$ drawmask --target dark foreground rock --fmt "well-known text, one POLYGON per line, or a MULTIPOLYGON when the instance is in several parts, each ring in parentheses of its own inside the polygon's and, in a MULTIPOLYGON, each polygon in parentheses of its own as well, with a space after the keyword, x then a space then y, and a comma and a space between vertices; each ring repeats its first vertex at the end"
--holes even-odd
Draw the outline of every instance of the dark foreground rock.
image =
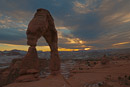
POLYGON ((0 87, 3 87, 1 86, 6 85, 10 83, 17 82, 26 82, 39 80, 39 72, 43 70, 47 65, 48 67, 48 61, 44 59, 39 59, 39 69, 38 70, 36 69, 24 69, 22 68, 21 70, 22 59, 13 59, 11 64, 8 68, 4 69, 1 69, 0 72, 0 87))

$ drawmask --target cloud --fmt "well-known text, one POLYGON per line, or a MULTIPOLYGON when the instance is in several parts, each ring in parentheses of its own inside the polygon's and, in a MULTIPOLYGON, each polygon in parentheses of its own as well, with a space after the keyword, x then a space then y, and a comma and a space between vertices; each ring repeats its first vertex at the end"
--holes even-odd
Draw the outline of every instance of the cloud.
POLYGON ((75 12, 82 14, 87 14, 88 13, 97 11, 97 10, 101 3, 101 0, 84 0, 84 2, 74 1, 73 4, 74 2, 74 7, 73 8, 75 12))
MULTIPOLYGON (((90 12, 85 9, 84 12, 85 13, 77 12, 78 16, 76 15, 77 17, 80 16, 80 18, 76 24, 80 24, 79 25, 77 28, 73 29, 72 34, 76 37, 80 38, 81 40, 85 40, 88 42, 85 46, 90 45, 94 47, 96 48, 94 49, 115 48, 111 45, 114 43, 117 43, 121 41, 130 41, 130 37, 129 32, 130 31, 129 24, 129 18, 130 20, 129 13, 129 9, 128 9, 130 6, 128 5, 129 1, 117 0, 114 1, 110 0, 105 0, 101 2, 97 8, 94 8, 97 10, 91 10, 90 12)), ((85 7, 84 4, 79 4, 80 9, 81 8, 88 8, 87 6, 85 7)), ((83 11, 84 10, 79 10, 79 11, 83 11)), ((97 1, 99 0, 95 0, 97 1)))
MULTIPOLYGON (((0 35, 0 42, 2 43, 6 43, 4 42, 10 43, 19 44, 21 43, 18 43, 18 41, 22 42, 20 40, 24 40, 26 38, 25 31, 21 31, 21 30, 25 30, 27 27, 27 26, 26 22, 22 20, 18 20, 12 16, 13 14, 9 16, 4 14, 2 14, 0 18, 0 32, 1 30, 0 35)), ((24 42, 23 42, 20 44, 25 44, 24 42)))
POLYGON ((130 42, 123 42, 119 43, 113 44, 113 46, 117 46, 126 44, 130 44, 130 42))
MULTIPOLYGON (((23 1, 16 0, 10 1, 12 0, 1 0, 0 7, 0 42, 2 43, 13 44, 22 45, 26 45, 26 36, 25 32, 27 28, 27 26, 29 22, 33 16, 37 8, 43 8, 48 9, 51 13, 55 21, 56 27, 58 31, 59 42, 59 46, 60 48, 69 49, 90 49, 97 49, 116 48, 112 45, 114 44, 124 42, 129 42, 130 40, 130 24, 129 26, 130 20, 130 14, 129 10, 130 6, 130 1, 128 0, 76 0, 46 0, 48 1, 42 0, 37 1, 35 0, 21 0, 23 1)), ((41 45, 47 46, 49 46, 48 45, 44 39, 40 39, 38 43, 38 45, 43 46, 41 45)), ((120 48, 125 47, 130 47, 127 43, 122 46, 115 46, 120 48)))

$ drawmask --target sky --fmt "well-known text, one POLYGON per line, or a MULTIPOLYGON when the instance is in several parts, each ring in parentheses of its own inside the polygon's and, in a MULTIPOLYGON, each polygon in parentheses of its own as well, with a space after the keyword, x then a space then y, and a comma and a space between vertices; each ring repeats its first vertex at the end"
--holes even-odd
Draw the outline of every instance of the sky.
MULTIPOLYGON (((33 17, 35 13, 38 8, 43 8, 49 10, 54 19, 55 25, 58 32, 58 41, 59 51, 68 51, 89 50, 96 50, 105 49, 130 48, 130 0, 0 0, 0 51, 7 50, 17 49, 20 50, 27 50, 29 46, 26 45, 26 30, 28 26, 28 24, 33 17)), ((44 51, 48 51, 50 50, 44 38, 39 39, 37 49, 40 50, 44 51)))

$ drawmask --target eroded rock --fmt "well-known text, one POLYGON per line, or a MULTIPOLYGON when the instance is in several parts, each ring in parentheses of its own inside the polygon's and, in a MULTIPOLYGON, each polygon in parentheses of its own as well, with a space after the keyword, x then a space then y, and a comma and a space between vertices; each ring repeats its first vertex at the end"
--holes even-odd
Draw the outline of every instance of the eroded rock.
POLYGON ((58 39, 57 32, 55 28, 54 21, 49 11, 45 9, 39 8, 41 9, 37 9, 37 11, 34 16, 32 20, 30 22, 28 26, 26 34, 27 34, 27 44, 30 45, 31 49, 33 47, 34 49, 37 44, 37 42, 40 37, 44 37, 50 47, 51 51, 50 67, 51 73, 51 74, 55 75, 59 73, 60 73, 60 60, 58 50, 58 39))
POLYGON ((39 80, 38 76, 31 74, 27 75, 23 75, 19 77, 14 81, 16 82, 28 82, 35 81, 39 80))
POLYGON ((39 61, 36 49, 35 47, 29 47, 28 51, 25 57, 23 58, 21 66, 21 69, 28 69, 26 70, 30 69, 34 69, 38 70, 39 68, 39 61))

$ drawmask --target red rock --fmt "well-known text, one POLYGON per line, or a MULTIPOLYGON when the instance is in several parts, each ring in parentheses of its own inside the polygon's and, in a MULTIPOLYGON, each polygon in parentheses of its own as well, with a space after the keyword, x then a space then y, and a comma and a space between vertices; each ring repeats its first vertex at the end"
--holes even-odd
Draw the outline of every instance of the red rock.
POLYGON ((35 69, 29 69, 28 71, 27 69, 27 74, 34 74, 39 73, 39 71, 35 69))
MULTIPOLYGON (((27 44, 31 46, 29 49, 29 51, 31 51, 32 48, 36 48, 35 47, 39 38, 43 36, 47 42, 50 47, 51 51, 50 67, 51 73, 54 74, 58 74, 60 71, 60 60, 58 50, 58 39, 57 32, 55 28, 54 21, 49 11, 45 9, 39 8, 41 9, 37 9, 37 12, 36 12, 34 17, 33 18, 30 22, 28 26, 26 34, 27 34, 27 44)), ((33 54, 30 52, 29 52, 28 53, 25 58, 30 56, 33 55, 32 58, 36 55, 34 55, 36 52, 33 54)), ((32 59, 30 58, 28 62, 24 63, 26 64, 30 66, 31 65, 33 64, 27 64, 32 59)))
MULTIPOLYGON (((39 76, 39 72, 38 74, 39 70, 33 69, 27 69, 21 68, 20 64, 21 66, 20 61, 22 64, 22 59, 13 59, 11 64, 9 68, 3 69, 0 71, 0 87, 2 86, 3 87, 3 85, 6 85, 13 82, 18 78, 24 75, 34 75, 34 78, 38 78, 39 76), (18 67, 17 65, 18 63, 18 67)), ((46 60, 40 59, 40 63, 42 64, 39 64, 43 66, 40 66, 40 68, 42 71, 45 67, 45 64, 46 66, 49 64, 46 64, 48 62, 46 60)))
POLYGON ((109 61, 106 56, 107 55, 104 55, 101 60, 101 64, 104 65, 105 65, 109 63, 109 61))
POLYGON ((24 57, 21 65, 21 69, 27 69, 25 70, 32 69, 39 69, 39 61, 36 49, 35 47, 29 47, 28 52, 25 57, 24 57))
POLYGON ((38 78, 37 78, 33 75, 25 75, 18 77, 16 80, 16 82, 27 82, 36 81, 40 79, 38 78))
POLYGON ((26 34, 27 34, 27 44, 30 46, 27 53, 23 59, 21 60, 23 61, 13 61, 13 62, 9 70, 9 75, 6 77, 9 78, 9 82, 7 81, 8 83, 13 82, 17 77, 17 81, 31 81, 38 80, 34 77, 38 77, 37 73, 39 72, 40 66, 39 60, 38 57, 36 48, 37 42, 40 37, 44 37, 50 47, 51 51, 51 53, 50 66, 49 64, 50 70, 52 75, 58 75, 60 72, 60 59, 58 51, 58 37, 54 22, 54 21, 49 11, 45 9, 40 8, 39 10, 38 8, 33 18, 30 22, 28 26, 26 34), (34 74, 36 75, 33 75, 34 74))
POLYGON ((27 71, 26 69, 21 69, 19 72, 20 75, 25 75, 27 71))
POLYGON ((23 61, 17 61, 11 65, 11 69, 20 69, 21 65, 21 62, 23 61))

